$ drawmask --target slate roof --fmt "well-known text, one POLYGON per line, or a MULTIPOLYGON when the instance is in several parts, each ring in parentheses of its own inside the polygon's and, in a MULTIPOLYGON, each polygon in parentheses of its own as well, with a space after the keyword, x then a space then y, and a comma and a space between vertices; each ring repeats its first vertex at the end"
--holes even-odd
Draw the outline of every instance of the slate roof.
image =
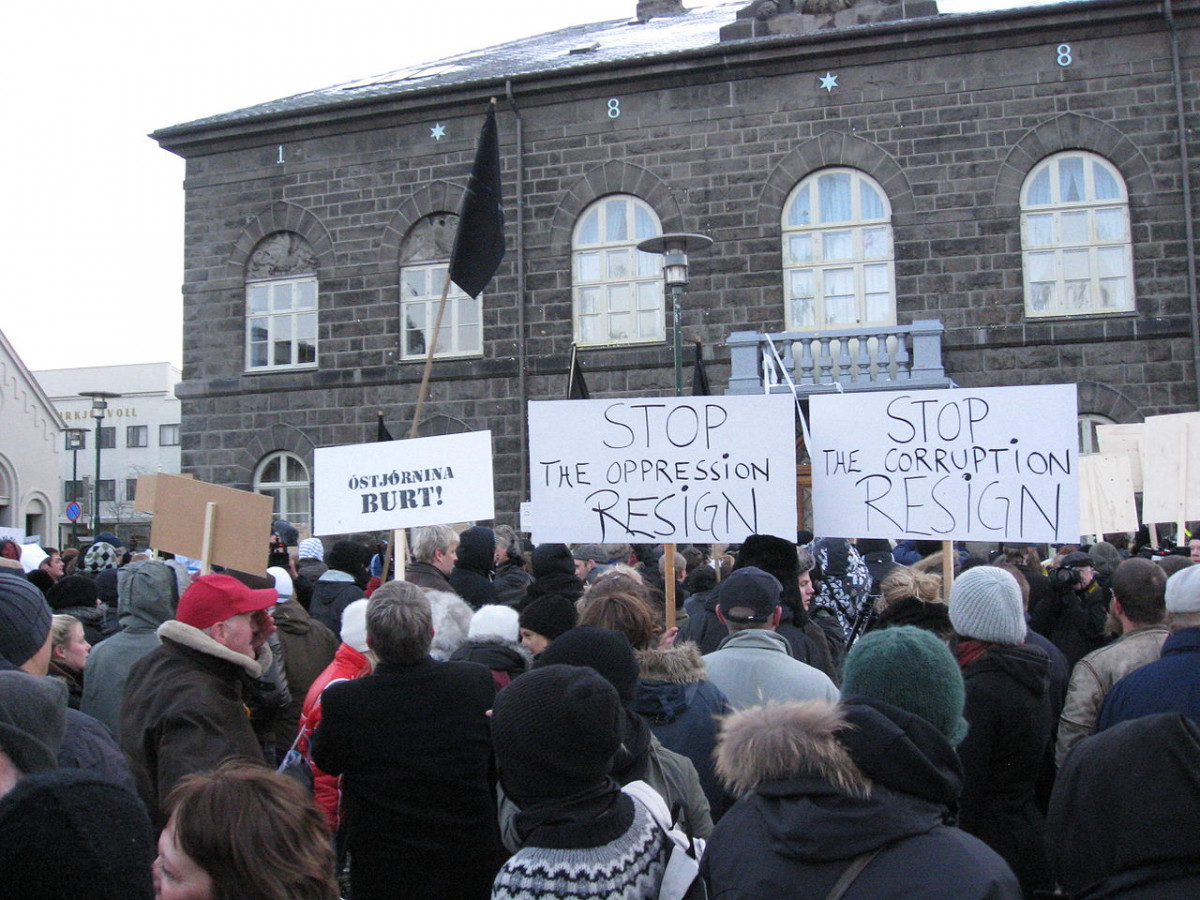
POLYGON ((161 129, 150 136, 157 139, 208 128, 382 99, 534 75, 642 59, 702 48, 718 43, 720 27, 733 22, 737 11, 746 6, 749 0, 689 0, 684 14, 657 17, 643 23, 631 18, 580 25, 406 67, 376 76, 315 90, 161 129))

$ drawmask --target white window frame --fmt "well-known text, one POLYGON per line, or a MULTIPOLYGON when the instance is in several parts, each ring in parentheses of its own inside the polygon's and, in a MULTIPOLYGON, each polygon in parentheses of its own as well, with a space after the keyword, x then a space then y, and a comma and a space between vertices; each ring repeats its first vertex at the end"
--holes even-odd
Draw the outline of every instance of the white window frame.
POLYGON ((792 331, 816 331, 895 326, 896 322, 896 299, 892 213, 889 198, 875 179, 860 170, 846 167, 831 167, 814 172, 797 184, 785 201, 781 223, 786 328, 792 331), (839 210, 824 206, 822 200, 842 179, 849 182, 848 206, 839 210))
POLYGON ((662 234, 661 222, 651 206, 632 194, 613 194, 605 197, 588 206, 578 218, 572 233, 572 287, 574 340, 578 346, 606 346, 663 342, 666 338, 666 313, 662 274, 662 256, 637 250, 640 241, 662 234))
POLYGON ((246 281, 246 326, 245 367, 247 372, 258 372, 317 368, 317 322, 319 295, 317 278, 314 274, 295 277, 250 280, 246 281), (262 323, 266 329, 265 340, 256 340, 256 323, 262 323), (265 361, 255 362, 255 352, 258 347, 265 348, 265 361), (276 359, 282 347, 288 349, 287 359, 283 361, 276 359), (310 354, 312 359, 303 359, 310 354))
POLYGON ((285 519, 303 530, 309 527, 311 520, 311 504, 312 500, 311 475, 303 460, 295 454, 287 451, 274 451, 262 457, 255 469, 253 481, 253 492, 272 497, 274 504, 272 517, 285 519), (279 462, 281 480, 267 481, 263 476, 275 461, 279 462), (287 479, 289 464, 297 465, 304 476, 301 480, 287 479), (300 498, 304 498, 302 503, 295 503, 300 498))
POLYGON ((181 431, 179 423, 159 424, 159 446, 180 446, 181 431))
POLYGON ((126 444, 127 448, 144 448, 148 447, 148 426, 144 425, 132 425, 126 427, 126 444))
MULTIPOLYGON (((428 351, 426 342, 432 334, 438 307, 448 271, 449 261, 407 263, 400 269, 399 310, 401 326, 401 360, 417 360, 426 358, 428 351), (410 346, 410 338, 418 333, 423 336, 423 346, 418 350, 410 346)), ((483 293, 473 299, 451 282, 438 338, 434 358, 483 356, 483 293)))
POLYGON ((1020 192, 1023 284, 1026 316, 1032 318, 1108 315, 1134 311, 1136 302, 1127 186, 1118 169, 1099 155, 1085 151, 1069 151, 1050 155, 1030 170, 1020 192), (1063 198, 1063 166, 1082 162, 1080 196, 1063 198), (1103 195, 1097 196, 1098 185, 1103 195))
POLYGON ((1110 418, 1101 414, 1089 413, 1080 413, 1077 418, 1077 427, 1079 443, 1079 455, 1088 455, 1101 452, 1096 431, 1097 426, 1117 424, 1110 418))

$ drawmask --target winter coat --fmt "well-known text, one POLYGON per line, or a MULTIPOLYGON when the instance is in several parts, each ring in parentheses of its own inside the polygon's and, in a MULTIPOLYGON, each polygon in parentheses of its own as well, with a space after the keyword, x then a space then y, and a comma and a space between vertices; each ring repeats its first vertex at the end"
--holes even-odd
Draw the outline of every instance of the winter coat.
POLYGON ((275 718, 276 745, 280 752, 285 752, 296 736, 305 699, 310 687, 331 663, 341 642, 339 638, 325 626, 311 617, 295 598, 274 605, 272 613, 276 627, 275 635, 282 647, 283 666, 290 698, 288 705, 275 718))
MULTIPOLYGON (((776 630, 789 641, 792 657, 824 672, 836 685, 840 680, 841 665, 844 655, 844 635, 836 646, 829 639, 820 625, 806 617, 803 625, 796 625, 796 611, 784 604, 780 623, 776 630)), ((680 627, 677 641, 695 643, 703 654, 713 653, 728 634, 726 627, 720 623, 716 613, 720 588, 716 588, 698 593, 687 599, 683 606, 687 619, 680 627)))
POLYGON ((525 597, 519 609, 541 596, 552 594, 564 596, 573 601, 578 600, 583 595, 584 583, 575 575, 574 560, 569 549, 564 544, 541 544, 533 551, 531 565, 534 581, 527 587, 525 597))
POLYGON ((453 900, 489 897, 492 881, 502 860, 497 824, 489 722, 486 714, 494 702, 494 686, 488 669, 474 663, 438 662, 428 658, 411 666, 380 663, 372 675, 328 686, 322 697, 323 715, 311 741, 312 758, 324 772, 342 777, 347 848, 351 859, 351 883, 355 900, 404 897, 453 900))
POLYGON ((118 783, 136 793, 137 785, 129 763, 114 739, 105 726, 97 720, 77 710, 68 708, 66 712, 66 728, 62 743, 56 754, 59 768, 70 768, 88 771, 118 783))
POLYGON ((84 684, 83 672, 75 670, 51 658, 48 668, 48 675, 63 682, 68 687, 68 707, 79 711, 84 684))
POLYGON ((323 710, 321 699, 324 691, 329 685, 343 681, 360 678, 371 673, 371 665, 366 656, 343 642, 338 648, 333 660, 313 682, 304 699, 299 728, 296 748, 308 761, 313 770, 314 782, 313 786, 314 798, 324 814, 331 832, 336 832, 341 824, 341 790, 340 779, 321 770, 311 758, 311 737, 320 723, 323 710))
POLYGON ((1101 731, 1127 719, 1163 712, 1180 712, 1200 723, 1200 627, 1188 627, 1173 633, 1163 642, 1160 659, 1132 672, 1116 683, 1105 699, 1097 721, 1096 732, 1101 731))
POLYGON ((964 716, 970 728, 958 751, 966 775, 960 810, 960 827, 984 840, 1010 864, 1027 892, 1050 887, 1042 847, 1044 822, 1035 800, 1035 788, 1041 762, 1048 746, 1054 721, 1049 692, 1049 659, 1039 647, 994 645, 963 669, 966 697, 964 716))
POLYGON ((211 770, 228 758, 243 757, 263 763, 262 754, 243 703, 243 679, 260 677, 272 657, 265 644, 257 661, 225 647, 200 630, 172 619, 157 629, 162 645, 138 661, 129 671, 120 709, 120 746, 131 762, 139 792, 158 828, 164 825, 160 804, 182 776, 195 772, 211 770))
POLYGON ((817 590, 810 605, 827 609, 836 615, 848 638, 857 616, 866 606, 872 583, 870 574, 865 563, 848 540, 841 538, 818 538, 807 546, 816 563, 812 576, 817 590))
POLYGON ((425 593, 430 605, 434 633, 430 653, 431 658, 440 661, 445 661, 466 641, 472 616, 472 610, 462 598, 452 591, 442 591, 427 589, 425 593))
POLYGON ((1059 774, 1047 817, 1047 854, 1055 880, 1077 900, 1177 900, 1200 897, 1200 725, 1179 713, 1163 713, 1127 721, 1082 742, 1069 754, 1059 774))
POLYGON ((755 754, 755 731, 742 732, 737 743, 725 743, 719 752, 719 763, 744 782, 758 785, 731 807, 713 831, 700 866, 713 900, 823 900, 854 858, 870 851, 879 851, 845 893, 845 900, 1021 900, 1018 882, 1003 860, 980 840, 952 826, 949 812, 962 785, 960 764, 947 740, 923 719, 887 704, 853 700, 843 709, 851 726, 831 734, 814 729, 805 706, 798 706, 793 721, 797 740, 834 761, 827 772, 766 781, 760 779, 774 761, 755 754), (873 784, 865 798, 836 785, 833 774, 842 782, 865 775, 873 784), (839 743, 848 753, 829 753, 839 743))
POLYGON ((362 599, 366 596, 350 574, 342 571, 330 569, 321 576, 314 586, 308 612, 311 617, 322 624, 334 634, 340 634, 342 613, 346 607, 356 600, 362 599))
POLYGON ((793 658, 789 642, 779 633, 765 629, 753 628, 729 634, 714 652, 703 656, 710 682, 723 692, 732 708, 740 709, 770 701, 821 699, 836 703, 839 697, 838 690, 829 677, 815 668, 793 658))
POLYGON ((1094 731, 1101 706, 1112 687, 1127 674, 1159 659, 1162 647, 1169 634, 1167 625, 1152 625, 1128 631, 1112 643, 1088 654, 1077 664, 1072 672, 1058 727, 1055 758, 1058 767, 1062 766, 1070 749, 1094 731))
POLYGON ((418 586, 426 590, 435 590, 447 592, 454 592, 453 587, 445 574, 430 563, 419 561, 413 561, 406 566, 403 580, 418 586))
POLYGON ((136 662, 160 645, 156 630, 164 622, 173 619, 179 596, 177 574, 163 562, 147 560, 133 563, 121 570, 119 581, 120 600, 118 610, 122 631, 91 649, 85 669, 87 676, 84 686, 80 709, 105 724, 114 736, 119 734, 119 714, 122 696, 129 671, 136 662))
POLYGON ((453 590, 457 593, 476 611, 480 606, 498 603, 498 595, 492 580, 495 568, 495 535, 491 528, 476 526, 466 529, 461 535, 455 565, 450 574, 449 581, 453 590))
POLYGON ((534 580, 533 576, 524 569, 524 561, 519 557, 515 557, 510 549, 509 562, 502 564, 497 568, 493 584, 497 594, 497 602, 504 605, 515 607, 522 605, 528 587, 534 580))
POLYGON ((714 822, 718 820, 732 801, 720 784, 714 771, 713 758, 719 726, 717 718, 732 711, 724 694, 708 680, 703 658, 695 644, 676 642, 672 648, 642 650, 637 652, 640 674, 632 709, 644 719, 663 746, 688 758, 694 765, 714 822))
POLYGON ((1034 631, 1051 640, 1063 653, 1071 669, 1088 653, 1104 645, 1106 641, 1105 631, 1111 592, 1094 580, 1086 590, 1053 590, 1036 606, 1030 605, 1030 625, 1034 631))
POLYGON ((518 676, 529 670, 533 662, 533 654, 522 645, 494 635, 468 640, 452 653, 449 658, 453 661, 467 661, 486 665, 491 672, 498 692, 518 676))

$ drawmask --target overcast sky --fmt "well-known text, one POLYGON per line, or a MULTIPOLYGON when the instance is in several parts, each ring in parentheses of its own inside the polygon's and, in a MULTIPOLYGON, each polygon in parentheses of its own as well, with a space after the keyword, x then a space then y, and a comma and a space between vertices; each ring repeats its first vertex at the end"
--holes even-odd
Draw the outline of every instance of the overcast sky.
MULTIPOLYGON (((8 125, 0 145, 0 165, 5 177, 0 257, 5 282, 0 327, 31 369, 168 361, 180 365, 183 199, 183 162, 145 136, 155 129, 571 25, 633 16, 637 0, 457 0, 453 2, 354 0, 292 0, 284 4, 255 0, 213 0, 188 6, 145 0, 115 0, 109 4, 68 0, 58 3, 22 3, 6 15, 6 47, 0 63, 8 125)), ((1044 4, 1046 0, 939 0, 945 14, 1044 4)), ((684 0, 689 7, 711 0, 684 0)))

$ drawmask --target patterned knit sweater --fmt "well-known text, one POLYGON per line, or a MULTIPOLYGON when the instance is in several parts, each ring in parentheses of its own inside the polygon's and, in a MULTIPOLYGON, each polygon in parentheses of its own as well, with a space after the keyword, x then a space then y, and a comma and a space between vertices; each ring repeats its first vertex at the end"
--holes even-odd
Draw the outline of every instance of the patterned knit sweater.
POLYGON ((500 870, 493 885, 492 900, 581 900, 619 898, 623 900, 652 900, 658 896, 659 887, 665 870, 669 847, 666 835, 640 803, 633 803, 634 811, 632 823, 624 832, 609 842, 590 848, 550 848, 526 846, 509 859, 500 870))

